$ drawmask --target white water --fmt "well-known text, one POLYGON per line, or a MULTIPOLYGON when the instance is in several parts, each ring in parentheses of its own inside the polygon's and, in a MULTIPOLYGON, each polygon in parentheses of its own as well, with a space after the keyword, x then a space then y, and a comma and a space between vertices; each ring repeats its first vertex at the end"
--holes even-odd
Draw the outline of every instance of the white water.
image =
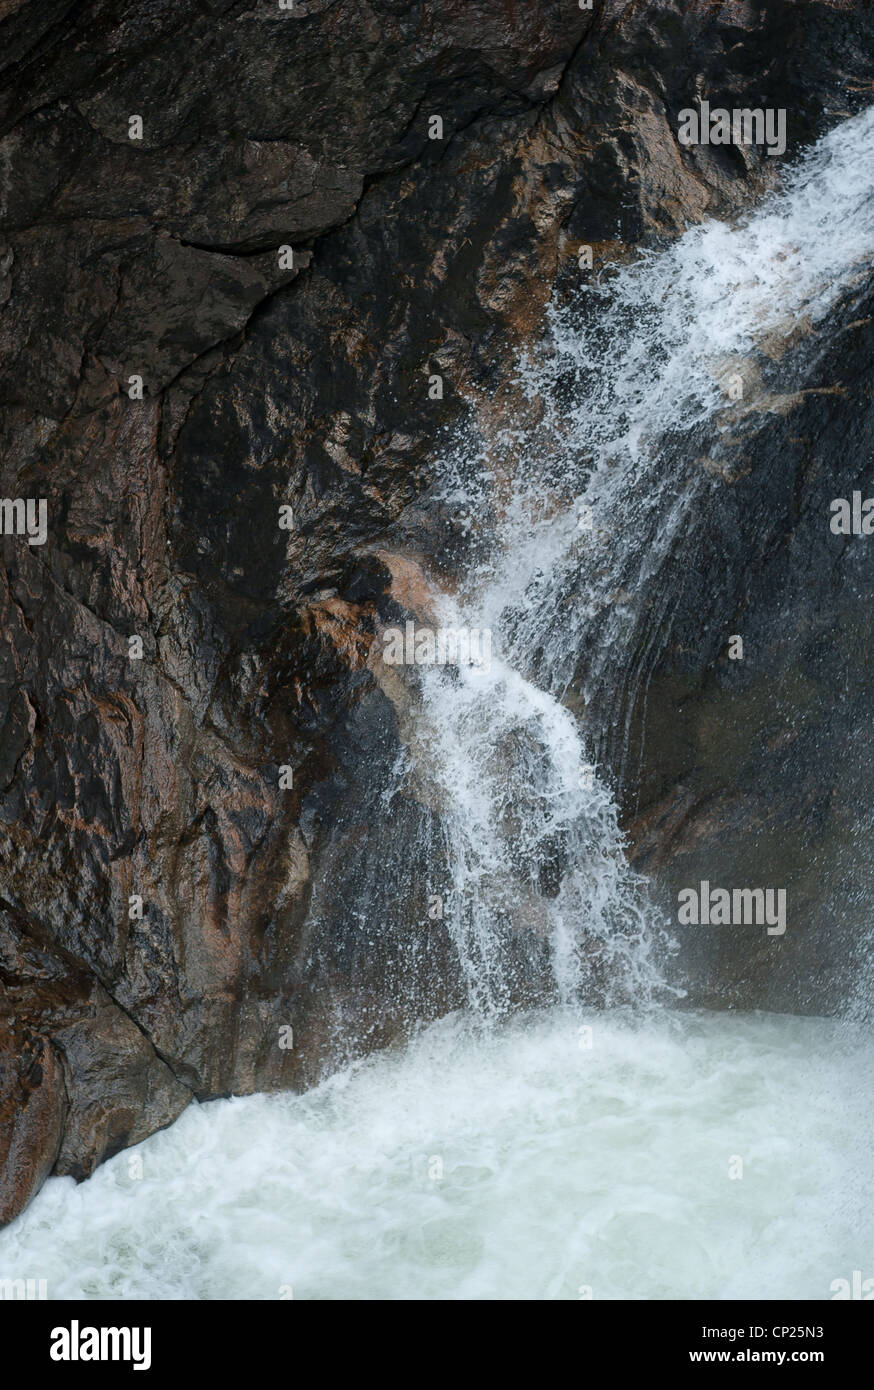
POLYGON ((456 1018, 442 1021, 401 1052, 376 1056, 303 1096, 256 1097, 192 1107, 172 1128, 112 1160, 79 1188, 69 1179, 50 1180, 24 1217, 0 1235, 0 1277, 47 1278, 49 1297, 275 1299, 290 1285, 296 1299, 577 1299, 586 1284, 595 1298, 830 1298, 830 1283, 859 1269, 872 1276, 871 1164, 867 1082, 874 1060, 871 1039, 830 1022, 768 1016, 664 1015, 643 1025, 618 1017, 558 1012, 472 1033, 456 1018), (593 1028, 590 1049, 580 1050, 580 1022, 593 1028), (732 1156, 743 1158, 743 1178, 729 1178, 732 1156), (142 1157, 142 1180, 129 1177, 131 1158, 142 1157))
MULTIPOLYGON (((638 1020, 565 1008, 483 1029, 450 1018, 398 1053, 371 1058, 303 1097, 260 1097, 191 1108, 171 1130, 142 1144, 143 1179, 129 1177, 130 1154, 119 1155, 84 1186, 52 1179, 22 1218, 0 1236, 0 1278, 48 1278, 51 1296, 276 1298, 290 1284, 297 1298, 576 1298, 589 1285, 595 1297, 827 1298, 832 1280, 872 1274, 870 1040, 862 1031, 822 1020, 649 1012, 638 1020), (592 1050, 579 1049, 579 1026, 594 1027, 592 1050), (743 1179, 728 1178, 733 1156, 744 1159, 743 1179)), ((594 312, 555 315, 551 339, 523 370, 523 391, 540 405, 535 427, 521 421, 454 462, 443 496, 468 514, 477 543, 468 578, 440 615, 447 626, 491 627, 498 652, 489 671, 422 671, 418 774, 437 789, 452 880, 449 920, 474 1014, 500 1018, 517 984, 508 943, 518 925, 532 926, 549 945, 556 998, 580 1000, 594 959, 605 999, 653 1000, 665 938, 624 858, 613 798, 601 778, 581 787, 579 769, 592 759, 605 730, 582 727, 561 701, 575 681, 590 699, 629 661, 642 599, 691 515, 704 477, 664 440, 732 415, 721 384, 732 370, 746 371, 804 321, 814 326, 874 257, 874 112, 834 130, 788 179, 785 191, 735 229, 710 222, 589 292, 594 312), (553 859, 562 865, 554 893, 543 893, 542 869, 553 859), (581 506, 592 507, 593 530, 577 529, 581 506)), ((643 647, 625 679, 641 679, 650 648, 643 647)))

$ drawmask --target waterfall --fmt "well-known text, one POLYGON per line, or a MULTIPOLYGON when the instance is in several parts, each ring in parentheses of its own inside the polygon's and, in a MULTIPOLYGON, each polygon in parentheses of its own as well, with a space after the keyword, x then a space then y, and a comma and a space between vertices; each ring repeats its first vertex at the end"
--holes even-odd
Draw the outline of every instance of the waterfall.
MULTIPOLYGON (((446 876, 445 919, 470 1009, 450 1013, 400 1046, 358 1059, 303 1095, 261 1095, 191 1106, 171 1128, 108 1160, 86 1184, 51 1178, 22 1217, 0 1234, 0 1276, 47 1279, 50 1298, 429 1299, 831 1299, 835 1289, 871 1272, 870 1032, 856 1022, 762 1014, 592 1007, 661 997, 669 935, 625 857, 614 793, 598 762, 612 731, 626 739, 630 693, 643 686, 671 607, 658 576, 703 507, 707 475, 694 457, 745 411, 768 408, 757 365, 821 320, 874 261, 874 109, 836 128, 790 171, 781 190, 734 227, 710 221, 585 285, 573 303, 552 309, 546 337, 519 362, 513 407, 490 429, 471 424, 442 461, 436 498, 468 530, 467 565, 453 592, 435 574, 419 622, 491 633, 490 660, 412 667, 403 688, 390 672, 405 752, 381 781, 374 771, 359 859, 342 840, 349 880, 324 886, 357 916, 342 942, 382 943, 399 918, 408 937, 410 901, 446 876), (557 1006, 503 1018, 516 1000, 557 1006), (413 801, 427 810, 410 833, 403 818, 413 801)), ((312 989, 321 988, 317 901, 305 945, 312 989)))
POLYGON ((707 431, 724 429, 757 406, 758 362, 778 354, 788 339, 816 326, 874 259, 873 108, 834 129, 791 169, 782 188, 735 226, 712 220, 691 228, 669 247, 650 250, 584 284, 574 302, 550 311, 547 337, 518 364, 515 411, 486 433, 470 425, 442 463, 439 501, 470 530, 470 564, 452 597, 434 590, 439 625, 491 633, 490 663, 417 668, 421 696, 415 745, 419 777, 436 788, 450 882, 447 919, 472 1007, 488 1017, 501 1013, 526 988, 513 937, 526 927, 548 944, 552 989, 562 1002, 585 996, 595 981, 603 1001, 653 999, 663 985, 661 966, 671 941, 624 854, 613 793, 596 763, 613 724, 624 746, 633 698, 656 648, 671 598, 657 593, 660 570, 693 521, 709 474, 690 462, 707 431))

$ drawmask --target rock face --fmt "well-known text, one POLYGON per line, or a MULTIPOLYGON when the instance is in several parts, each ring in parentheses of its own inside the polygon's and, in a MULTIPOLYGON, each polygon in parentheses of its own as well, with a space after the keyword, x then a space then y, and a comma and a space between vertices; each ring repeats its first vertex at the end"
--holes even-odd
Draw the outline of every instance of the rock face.
MULTIPOLYGON (((114 5, 0 3, 2 498, 46 498, 48 542, 0 537, 0 1162, 0 1221, 15 1216, 51 1170, 84 1177, 105 1157, 173 1120, 189 1099, 309 1084, 354 1046, 372 1046, 454 1002, 459 987, 446 934, 430 925, 411 972, 408 935, 423 918, 422 844, 439 856, 437 810, 414 793, 387 813, 377 791, 404 738, 403 704, 371 652, 377 623, 417 610, 417 565, 423 558, 451 583, 453 554, 439 551, 429 490, 438 445, 471 396, 493 394, 517 345, 538 330, 547 301, 574 284, 579 244, 618 250, 748 204, 777 173, 759 149, 680 148, 676 115, 702 92, 723 105, 787 107, 790 153, 866 100, 874 24, 866 2, 599 4, 590 12, 567 0, 450 0, 430 8, 400 0, 297 0, 288 11, 266 0, 147 0, 120 18, 114 5), (408 838, 412 866, 407 884, 382 882, 378 847, 383 833, 408 838), (428 395, 433 373, 444 378, 443 398, 428 395)), ((830 447, 852 418, 870 445, 870 324, 860 303, 821 350, 821 372, 846 395, 811 396, 760 426, 761 468, 741 486, 713 480, 713 512, 726 545, 717 577, 700 549, 712 639, 684 657, 683 631, 702 628, 701 588, 688 583, 650 687, 641 785, 624 793, 639 860, 674 885, 750 862, 749 823, 766 857, 781 834, 786 876, 799 884, 799 968, 809 974, 823 892, 840 914, 856 893, 845 856, 859 826, 870 719, 863 655, 870 631, 863 559, 810 529, 823 499, 853 485, 862 455, 835 481, 830 447), (739 613, 763 660, 748 677, 725 667, 718 654, 739 613), (803 593, 787 632, 781 594, 803 593), (802 716, 791 739, 774 707, 802 716)), ((821 1008, 841 993, 835 970, 814 994, 749 954, 690 962, 707 1000, 728 981, 739 1003, 821 1008)))

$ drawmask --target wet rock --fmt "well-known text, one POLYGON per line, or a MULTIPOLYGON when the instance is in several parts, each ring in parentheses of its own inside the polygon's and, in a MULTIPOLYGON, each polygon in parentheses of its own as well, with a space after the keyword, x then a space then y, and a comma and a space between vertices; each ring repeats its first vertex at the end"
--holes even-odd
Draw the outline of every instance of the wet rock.
POLYGON ((714 474, 703 523, 658 582, 670 586, 675 606, 654 647, 658 657, 640 674, 650 696, 637 700, 629 761, 641 774, 625 797, 638 863, 660 883, 663 901, 676 924, 678 891, 706 880, 730 887, 770 887, 787 893, 787 927, 779 940, 754 926, 679 930, 683 949, 678 965, 696 1003, 819 1013, 839 1011, 853 1004, 853 983, 864 970, 871 909, 866 870, 873 848, 868 786, 872 756, 869 702, 874 556, 863 538, 832 533, 830 500, 869 492, 874 423, 869 383, 874 350, 874 299, 870 290, 851 293, 813 341, 803 340, 771 373, 775 388, 713 446, 726 468, 714 474), (743 636, 743 660, 728 659, 729 634, 743 636), (701 587, 707 592, 708 620, 701 616, 701 587), (791 382, 791 399, 778 390, 791 382))
POLYGON ((56 1030, 52 1041, 61 1053, 68 1080, 69 1107, 64 1124, 63 1141, 53 1170, 59 1174, 69 1174, 79 1179, 87 1177, 102 1160, 135 1143, 175 1120, 192 1098, 188 1089, 179 1083, 137 1026, 98 989, 90 1016, 56 1030))
POLYGON ((3 1178, 0 1188, 0 1223, 6 1224, 21 1212, 52 1170, 57 1158, 64 1129, 66 1105, 62 1068, 50 1044, 43 1038, 17 1033, 10 1027, 0 1025, 0 1168, 3 1178))
POLYGON ((144 1034, 79 963, 51 941, 43 928, 6 903, 0 903, 0 1076, 4 1147, 2 1154, 4 1220, 18 1213, 51 1171, 86 1177, 99 1162, 174 1120, 191 1099, 191 1092, 178 1081, 144 1034))

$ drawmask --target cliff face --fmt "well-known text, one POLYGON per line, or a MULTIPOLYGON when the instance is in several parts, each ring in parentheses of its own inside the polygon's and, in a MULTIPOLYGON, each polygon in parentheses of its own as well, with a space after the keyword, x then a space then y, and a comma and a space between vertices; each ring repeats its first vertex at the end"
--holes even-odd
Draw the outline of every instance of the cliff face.
MULTIPOLYGON (((415 864, 406 885, 381 881, 379 835, 426 836, 435 812, 415 799, 388 823, 373 790, 399 748, 399 709, 369 659, 375 619, 416 609, 419 560, 451 573, 453 556, 435 552, 435 512, 427 497, 436 449, 471 394, 493 394, 518 344, 536 332, 549 296, 571 291, 583 242, 599 257, 746 204, 774 180, 777 163, 756 149, 680 148, 676 114, 704 92, 715 104, 788 108, 790 153, 867 99, 873 22, 866 3, 598 3, 592 13, 567 0, 451 0, 431 7, 394 0, 144 2, 121 16, 111 4, 0 2, 3 362, 2 497, 47 499, 47 543, 2 537, 0 677, 0 1221, 14 1217, 50 1171, 85 1176, 105 1157, 173 1120, 190 1098, 308 1084, 342 1055, 351 1020, 360 1046, 388 1039, 410 1013, 427 1017, 457 997, 452 957, 438 924, 429 928, 418 971, 400 970, 401 939, 421 917, 428 886, 415 864)), ((823 369, 847 394, 810 397, 761 426, 762 465, 749 485, 713 484, 714 515, 730 536, 717 585, 701 549, 702 586, 686 584, 677 623, 714 629, 693 659, 668 638, 650 689, 641 801, 627 806, 642 862, 676 879, 750 858, 743 820, 752 814, 762 854, 788 814, 799 830, 781 852, 810 888, 804 911, 813 923, 819 894, 811 837, 832 864, 847 844, 866 770, 847 750, 871 716, 861 656, 870 629, 861 559, 844 560, 805 528, 818 503, 792 504, 806 478, 833 496, 854 485, 861 453, 831 488, 832 445, 854 412, 867 410, 868 314, 857 305, 822 350, 823 369), (722 632, 745 630, 768 656, 748 678, 718 667, 722 632), (780 594, 791 585, 805 595, 792 620, 816 660, 813 675, 785 636, 780 594), (772 727, 772 681, 789 710, 807 710, 805 732, 788 745, 772 727), (724 731, 741 692, 751 745, 738 752, 724 731), (686 706, 681 738, 670 727, 678 690, 686 706)), ((739 1002, 769 1003, 770 972, 747 961, 698 964, 737 980, 739 1002)), ((799 994, 781 985, 773 998, 791 1008, 799 994)))

